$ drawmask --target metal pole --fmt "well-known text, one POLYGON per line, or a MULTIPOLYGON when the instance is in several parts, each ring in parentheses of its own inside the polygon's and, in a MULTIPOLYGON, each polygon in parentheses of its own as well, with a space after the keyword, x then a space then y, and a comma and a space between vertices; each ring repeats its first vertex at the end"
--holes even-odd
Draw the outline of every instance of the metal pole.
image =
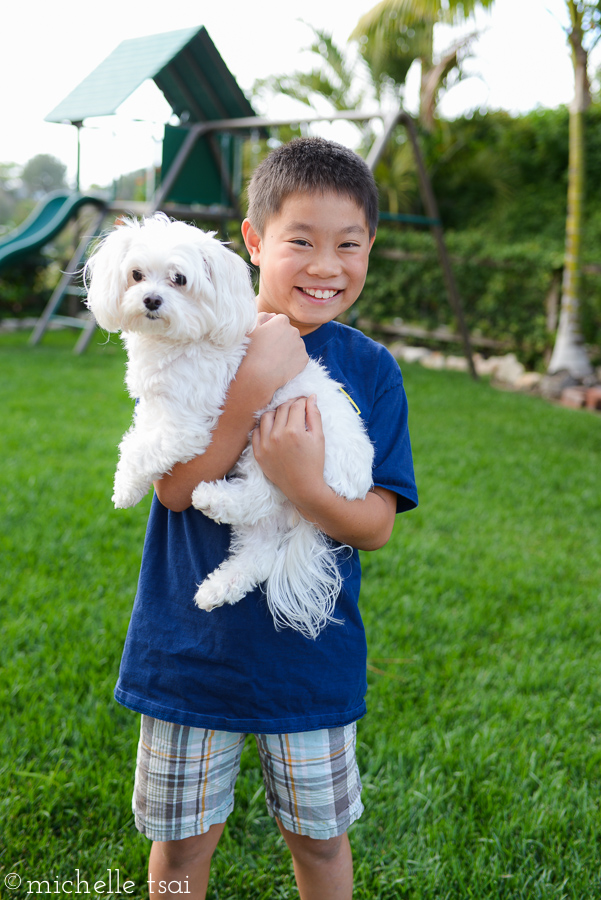
MULTIPOLYGON (((78 271, 91 240, 99 234, 106 215, 106 210, 103 206, 94 223, 92 235, 88 234, 84 235, 45 308, 42 314, 37 321, 28 343, 33 346, 40 342, 48 327, 50 321, 62 302, 70 283, 78 271)), ((85 323, 81 322, 79 327, 85 327, 85 323)))
POLYGON ((188 158, 197 139, 206 134, 217 131, 244 130, 314 122, 335 120, 364 121, 374 118, 385 118, 382 113, 375 113, 351 111, 342 111, 321 116, 302 116, 293 118, 271 119, 264 117, 243 117, 231 119, 223 119, 197 123, 189 127, 188 133, 181 146, 169 170, 165 175, 160 186, 150 202, 150 212, 155 211, 160 207, 188 158))
POLYGON ((384 122, 384 130, 380 136, 375 140, 366 158, 366 162, 373 173, 382 156, 386 146, 395 128, 401 119, 402 114, 399 112, 395 112, 384 122))
POLYGON ((76 127, 77 133, 77 156, 76 179, 75 189, 79 194, 80 188, 80 138, 82 125, 82 121, 73 123, 76 127))
POLYGON ((190 129, 179 150, 172 164, 150 202, 150 213, 156 211, 161 205, 164 199, 168 194, 184 164, 188 158, 199 135, 198 131, 194 129, 190 129))

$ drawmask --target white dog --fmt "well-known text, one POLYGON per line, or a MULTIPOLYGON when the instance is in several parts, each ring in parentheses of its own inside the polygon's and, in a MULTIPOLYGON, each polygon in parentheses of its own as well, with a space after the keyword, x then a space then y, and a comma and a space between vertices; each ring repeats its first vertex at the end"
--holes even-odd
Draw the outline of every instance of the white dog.
MULTIPOLYGON (((86 264, 87 302, 102 329, 121 332, 128 354, 126 385, 137 402, 133 424, 122 440, 112 500, 120 509, 138 504, 151 485, 179 462, 185 462, 207 450, 230 384, 243 357, 258 314, 247 264, 208 233, 158 214, 141 222, 129 219, 107 236, 86 264)), ((333 617, 334 603, 342 585, 333 548, 324 534, 304 519, 257 465, 250 442, 232 471, 222 481, 198 484, 192 496, 193 505, 216 521, 232 525, 231 556, 198 587, 195 603, 205 611, 237 600, 262 583, 276 627, 291 626, 313 639, 333 617)), ((372 484, 373 449, 354 407, 323 367, 311 359, 304 371, 276 392, 269 410, 289 399, 316 394, 323 425, 326 449, 324 479, 337 493, 350 500, 365 497, 372 484)))

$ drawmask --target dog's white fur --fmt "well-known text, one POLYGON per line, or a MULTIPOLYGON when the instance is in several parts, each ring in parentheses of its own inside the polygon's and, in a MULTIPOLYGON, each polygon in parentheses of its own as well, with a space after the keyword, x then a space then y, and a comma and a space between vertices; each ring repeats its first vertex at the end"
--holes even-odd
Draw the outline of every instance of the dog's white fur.
MULTIPOLYGON (((101 327, 108 331, 121 331, 128 355, 126 382, 130 395, 138 400, 132 426, 122 440, 112 500, 121 509, 138 503, 152 484, 175 466, 204 452, 209 444, 230 384, 246 351, 248 335, 256 325, 257 311, 249 270, 244 261, 213 237, 197 228, 158 214, 141 222, 128 219, 105 238, 86 264, 87 302, 101 327)), ((227 479, 197 485, 192 497, 193 505, 213 519, 232 526, 231 555, 199 587, 194 601, 204 610, 238 602, 248 592, 264 582, 267 601, 277 627, 291 626, 312 639, 331 621, 341 585, 335 552, 326 536, 304 519, 257 465, 250 442, 227 479)), ((322 419, 326 450, 324 481, 346 499, 364 498, 372 485, 373 448, 351 403, 321 365, 311 359, 303 372, 277 391, 268 410, 289 399, 316 394, 322 419)))

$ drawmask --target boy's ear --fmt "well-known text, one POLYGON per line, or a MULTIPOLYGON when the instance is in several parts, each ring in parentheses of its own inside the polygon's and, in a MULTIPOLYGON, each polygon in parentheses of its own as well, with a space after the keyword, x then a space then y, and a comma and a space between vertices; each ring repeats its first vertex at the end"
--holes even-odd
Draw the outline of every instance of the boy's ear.
POLYGON ((247 217, 243 222, 241 228, 243 238, 247 249, 249 253, 251 262, 255 265, 260 265, 261 238, 260 237, 253 227, 249 219, 247 217))

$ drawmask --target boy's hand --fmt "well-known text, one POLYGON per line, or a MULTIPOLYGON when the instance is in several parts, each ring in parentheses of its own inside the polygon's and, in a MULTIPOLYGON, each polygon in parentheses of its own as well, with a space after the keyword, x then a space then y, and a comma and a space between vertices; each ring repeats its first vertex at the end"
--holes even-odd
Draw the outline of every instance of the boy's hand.
POLYGON ((305 518, 338 542, 365 550, 378 549, 388 541, 393 528, 396 511, 396 495, 391 491, 375 485, 364 500, 347 500, 334 492, 324 481, 325 443, 320 413, 314 395, 308 399, 300 398, 283 404, 274 411, 264 413, 252 436, 255 457, 265 475, 279 488, 305 518))
POLYGON ((237 374, 230 385, 224 410, 213 433, 212 440, 205 452, 186 463, 177 463, 170 472, 155 482, 155 490, 161 503, 174 511, 182 511, 190 506, 192 492, 199 482, 216 480, 225 476, 234 465, 246 445, 249 435, 255 424, 255 413, 268 405, 277 389, 303 370, 309 358, 298 330, 291 325, 287 316, 261 313, 256 327, 250 336, 250 342, 237 374))
POLYGON ((303 371, 309 359, 304 343, 297 329, 291 325, 288 317, 282 314, 259 313, 256 327, 250 336, 250 343, 240 368, 240 373, 254 385, 256 392, 264 398, 264 402, 259 405, 257 409, 268 404, 276 390, 303 371))
POLYGON ((299 398, 280 405, 277 409, 263 414, 252 436, 255 457, 265 475, 276 485, 293 504, 300 508, 311 503, 313 499, 325 486, 323 479, 325 456, 325 443, 320 414, 314 394, 311 398, 299 398))

